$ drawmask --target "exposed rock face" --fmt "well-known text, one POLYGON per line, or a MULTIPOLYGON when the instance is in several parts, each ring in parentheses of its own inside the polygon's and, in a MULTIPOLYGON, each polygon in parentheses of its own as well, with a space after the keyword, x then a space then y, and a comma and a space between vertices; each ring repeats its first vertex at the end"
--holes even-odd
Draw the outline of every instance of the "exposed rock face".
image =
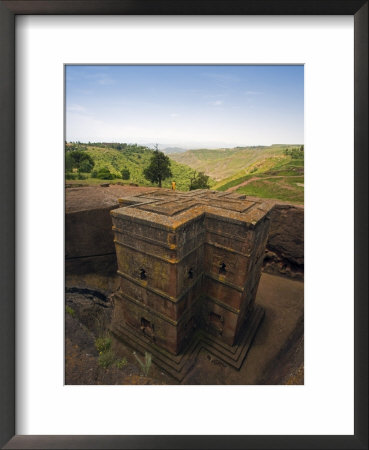
POLYGON ((270 228, 264 264, 264 271, 271 273, 283 275, 298 279, 303 279, 304 267, 304 211, 303 207, 280 204, 276 204, 270 215, 270 228))
POLYGON ((99 272, 115 274, 116 268, 116 262, 113 235, 111 228, 110 210, 117 206, 115 205, 89 210, 66 213, 65 227, 66 235, 65 246, 66 268, 67 273, 84 273, 99 272))
POLYGON ((270 215, 271 223, 268 242, 268 248, 276 253, 281 255, 281 257, 288 259, 291 263, 302 267, 304 263, 304 212, 303 208, 287 205, 276 205, 270 215))
POLYGON ((97 336, 107 329, 111 321, 112 309, 112 303, 111 298, 107 297, 101 292, 88 289, 70 288, 66 288, 66 305, 74 311, 81 324, 91 331, 97 336))
MULTIPOLYGON (((82 275, 88 273, 96 273, 114 276, 117 269, 116 258, 110 213, 112 209, 119 207, 118 198, 124 195, 133 195, 137 194, 137 188, 129 186, 112 186, 107 187, 89 186, 66 189, 65 241, 66 274, 75 274, 82 275)), ((138 188, 143 192, 150 190, 146 188, 138 188)))

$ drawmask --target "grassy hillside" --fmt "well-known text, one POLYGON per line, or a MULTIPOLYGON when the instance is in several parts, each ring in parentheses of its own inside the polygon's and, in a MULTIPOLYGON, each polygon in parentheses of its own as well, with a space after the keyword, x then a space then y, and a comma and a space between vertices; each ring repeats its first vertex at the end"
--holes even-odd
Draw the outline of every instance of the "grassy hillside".
MULTIPOLYGON (((124 145, 119 149, 108 146, 98 146, 85 144, 75 145, 75 149, 81 149, 90 155, 95 163, 94 170, 98 171, 99 169, 104 167, 108 168, 110 172, 119 178, 112 180, 108 180, 109 183, 133 183, 145 186, 153 185, 143 177, 143 170, 149 165, 153 150, 144 147, 133 145, 124 145), (121 180, 121 170, 128 169, 130 173, 130 180, 121 180)), ((171 159, 171 169, 173 174, 172 178, 163 181, 163 187, 170 188, 172 179, 176 181, 176 186, 178 190, 186 191, 189 189, 190 179, 194 170, 171 159)), ((67 180, 68 183, 97 184, 104 182, 104 180, 89 177, 84 180, 67 180)), ((213 179, 210 184, 214 184, 213 179)))
POLYGON ((225 179, 258 162, 271 158, 279 157, 284 155, 284 151, 295 146, 277 145, 267 147, 263 146, 253 147, 239 147, 231 149, 221 149, 211 150, 207 149, 191 150, 178 154, 171 155, 171 158, 178 162, 191 167, 199 171, 202 171, 217 181, 225 179))
MULTIPOLYGON (((211 188, 222 191, 233 191, 259 197, 271 198, 298 203, 304 203, 304 152, 295 146, 274 145, 267 147, 254 147, 211 150, 207 149, 191 150, 184 153, 170 155, 173 176, 163 182, 163 187, 171 188, 171 181, 175 179, 178 190, 188 191, 193 170, 201 171, 212 177, 210 184, 211 188)), ((153 185, 143 177, 143 170, 149 165, 153 150, 142 146, 123 144, 73 144, 75 149, 82 150, 92 157, 95 163, 94 171, 105 168, 118 177, 108 183, 133 183, 144 186, 153 185), (130 175, 130 180, 122 180, 121 171, 128 168, 130 175)), ((87 179, 83 180, 66 181, 70 183, 99 184, 105 181, 98 178, 92 178, 89 174, 87 179)))
POLYGON ((251 165, 230 177, 216 184, 214 188, 221 191, 232 191, 265 198, 273 198, 298 203, 304 203, 304 163, 303 154, 298 158, 283 154, 282 155, 265 159, 251 165))

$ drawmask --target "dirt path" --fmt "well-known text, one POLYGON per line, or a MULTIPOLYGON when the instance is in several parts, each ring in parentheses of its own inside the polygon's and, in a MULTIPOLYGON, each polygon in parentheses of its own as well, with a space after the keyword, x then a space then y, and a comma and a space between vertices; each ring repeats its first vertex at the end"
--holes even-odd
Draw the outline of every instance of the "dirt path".
MULTIPOLYGON (((281 175, 279 176, 271 176, 264 178, 257 177, 253 177, 250 179, 243 182, 236 186, 231 187, 226 190, 226 192, 233 192, 239 188, 248 184, 254 181, 260 180, 264 181, 268 181, 269 179, 278 178, 285 178, 286 176, 287 175, 281 175)), ((288 176, 290 178, 294 178, 301 177, 301 175, 295 175, 291 176, 288 176)), ((286 186, 288 185, 284 186, 288 189, 294 189, 290 187, 292 186, 286 186)))

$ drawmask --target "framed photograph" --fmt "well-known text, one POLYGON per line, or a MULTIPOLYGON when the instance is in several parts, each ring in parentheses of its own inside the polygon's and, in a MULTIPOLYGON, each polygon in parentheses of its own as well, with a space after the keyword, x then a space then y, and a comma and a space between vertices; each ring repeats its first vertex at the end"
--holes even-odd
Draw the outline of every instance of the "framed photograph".
POLYGON ((181 3, 129 3, 123 1, 0 1, 0 55, 2 192, 1 325, 0 444, 11 448, 367 448, 367 336, 368 46, 368 5, 366 1, 280 2, 181 3))
POLYGON ((304 207, 304 65, 168 65, 77 65, 65 65, 66 119, 65 155, 65 256, 66 260, 65 385, 133 384, 168 385, 304 385, 304 207))

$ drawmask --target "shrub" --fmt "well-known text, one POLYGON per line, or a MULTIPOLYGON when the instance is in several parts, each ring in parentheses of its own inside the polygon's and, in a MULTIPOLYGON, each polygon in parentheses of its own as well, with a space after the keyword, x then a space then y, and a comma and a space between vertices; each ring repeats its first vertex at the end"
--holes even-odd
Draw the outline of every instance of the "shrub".
POLYGON ((127 359, 124 357, 121 359, 116 361, 115 363, 116 367, 120 369, 124 367, 127 363, 127 359))
POLYGON ((190 183, 189 190, 204 189, 208 189, 210 188, 209 181, 209 176, 205 175, 205 173, 203 172, 198 172, 198 173, 195 171, 192 178, 191 177, 190 183))
POLYGON ((114 363, 115 359, 115 355, 113 351, 112 350, 108 350, 99 354, 98 363, 100 367, 107 368, 111 366, 114 363))
POLYGON ((73 169, 77 169, 79 171, 86 172, 90 172, 93 168, 95 163, 90 155, 84 151, 78 150, 74 150, 70 151, 67 151, 65 157, 65 165, 67 172, 73 169))
POLYGON ((73 173, 67 172, 65 175, 65 179, 68 180, 73 180, 77 179, 77 175, 73 173))
POLYGON ((65 309, 66 313, 72 316, 73 317, 75 317, 76 313, 75 310, 67 305, 65 309))
POLYGON ((129 180, 130 178, 130 171, 128 169, 124 169, 121 171, 122 179, 125 180, 129 180))
POLYGON ((91 157, 89 158, 91 159, 86 159, 82 160, 79 166, 79 172, 89 173, 93 169, 94 163, 91 157))
POLYGON ((100 355, 105 352, 107 352, 110 350, 112 342, 110 337, 98 337, 95 342, 95 346, 100 355))
POLYGON ((65 168, 66 172, 71 172, 73 170, 74 164, 75 163, 74 160, 69 152, 67 152, 65 156, 65 168))
POLYGON ((108 180, 111 180, 115 178, 115 177, 110 171, 107 167, 103 167, 97 170, 96 178, 108 180))

